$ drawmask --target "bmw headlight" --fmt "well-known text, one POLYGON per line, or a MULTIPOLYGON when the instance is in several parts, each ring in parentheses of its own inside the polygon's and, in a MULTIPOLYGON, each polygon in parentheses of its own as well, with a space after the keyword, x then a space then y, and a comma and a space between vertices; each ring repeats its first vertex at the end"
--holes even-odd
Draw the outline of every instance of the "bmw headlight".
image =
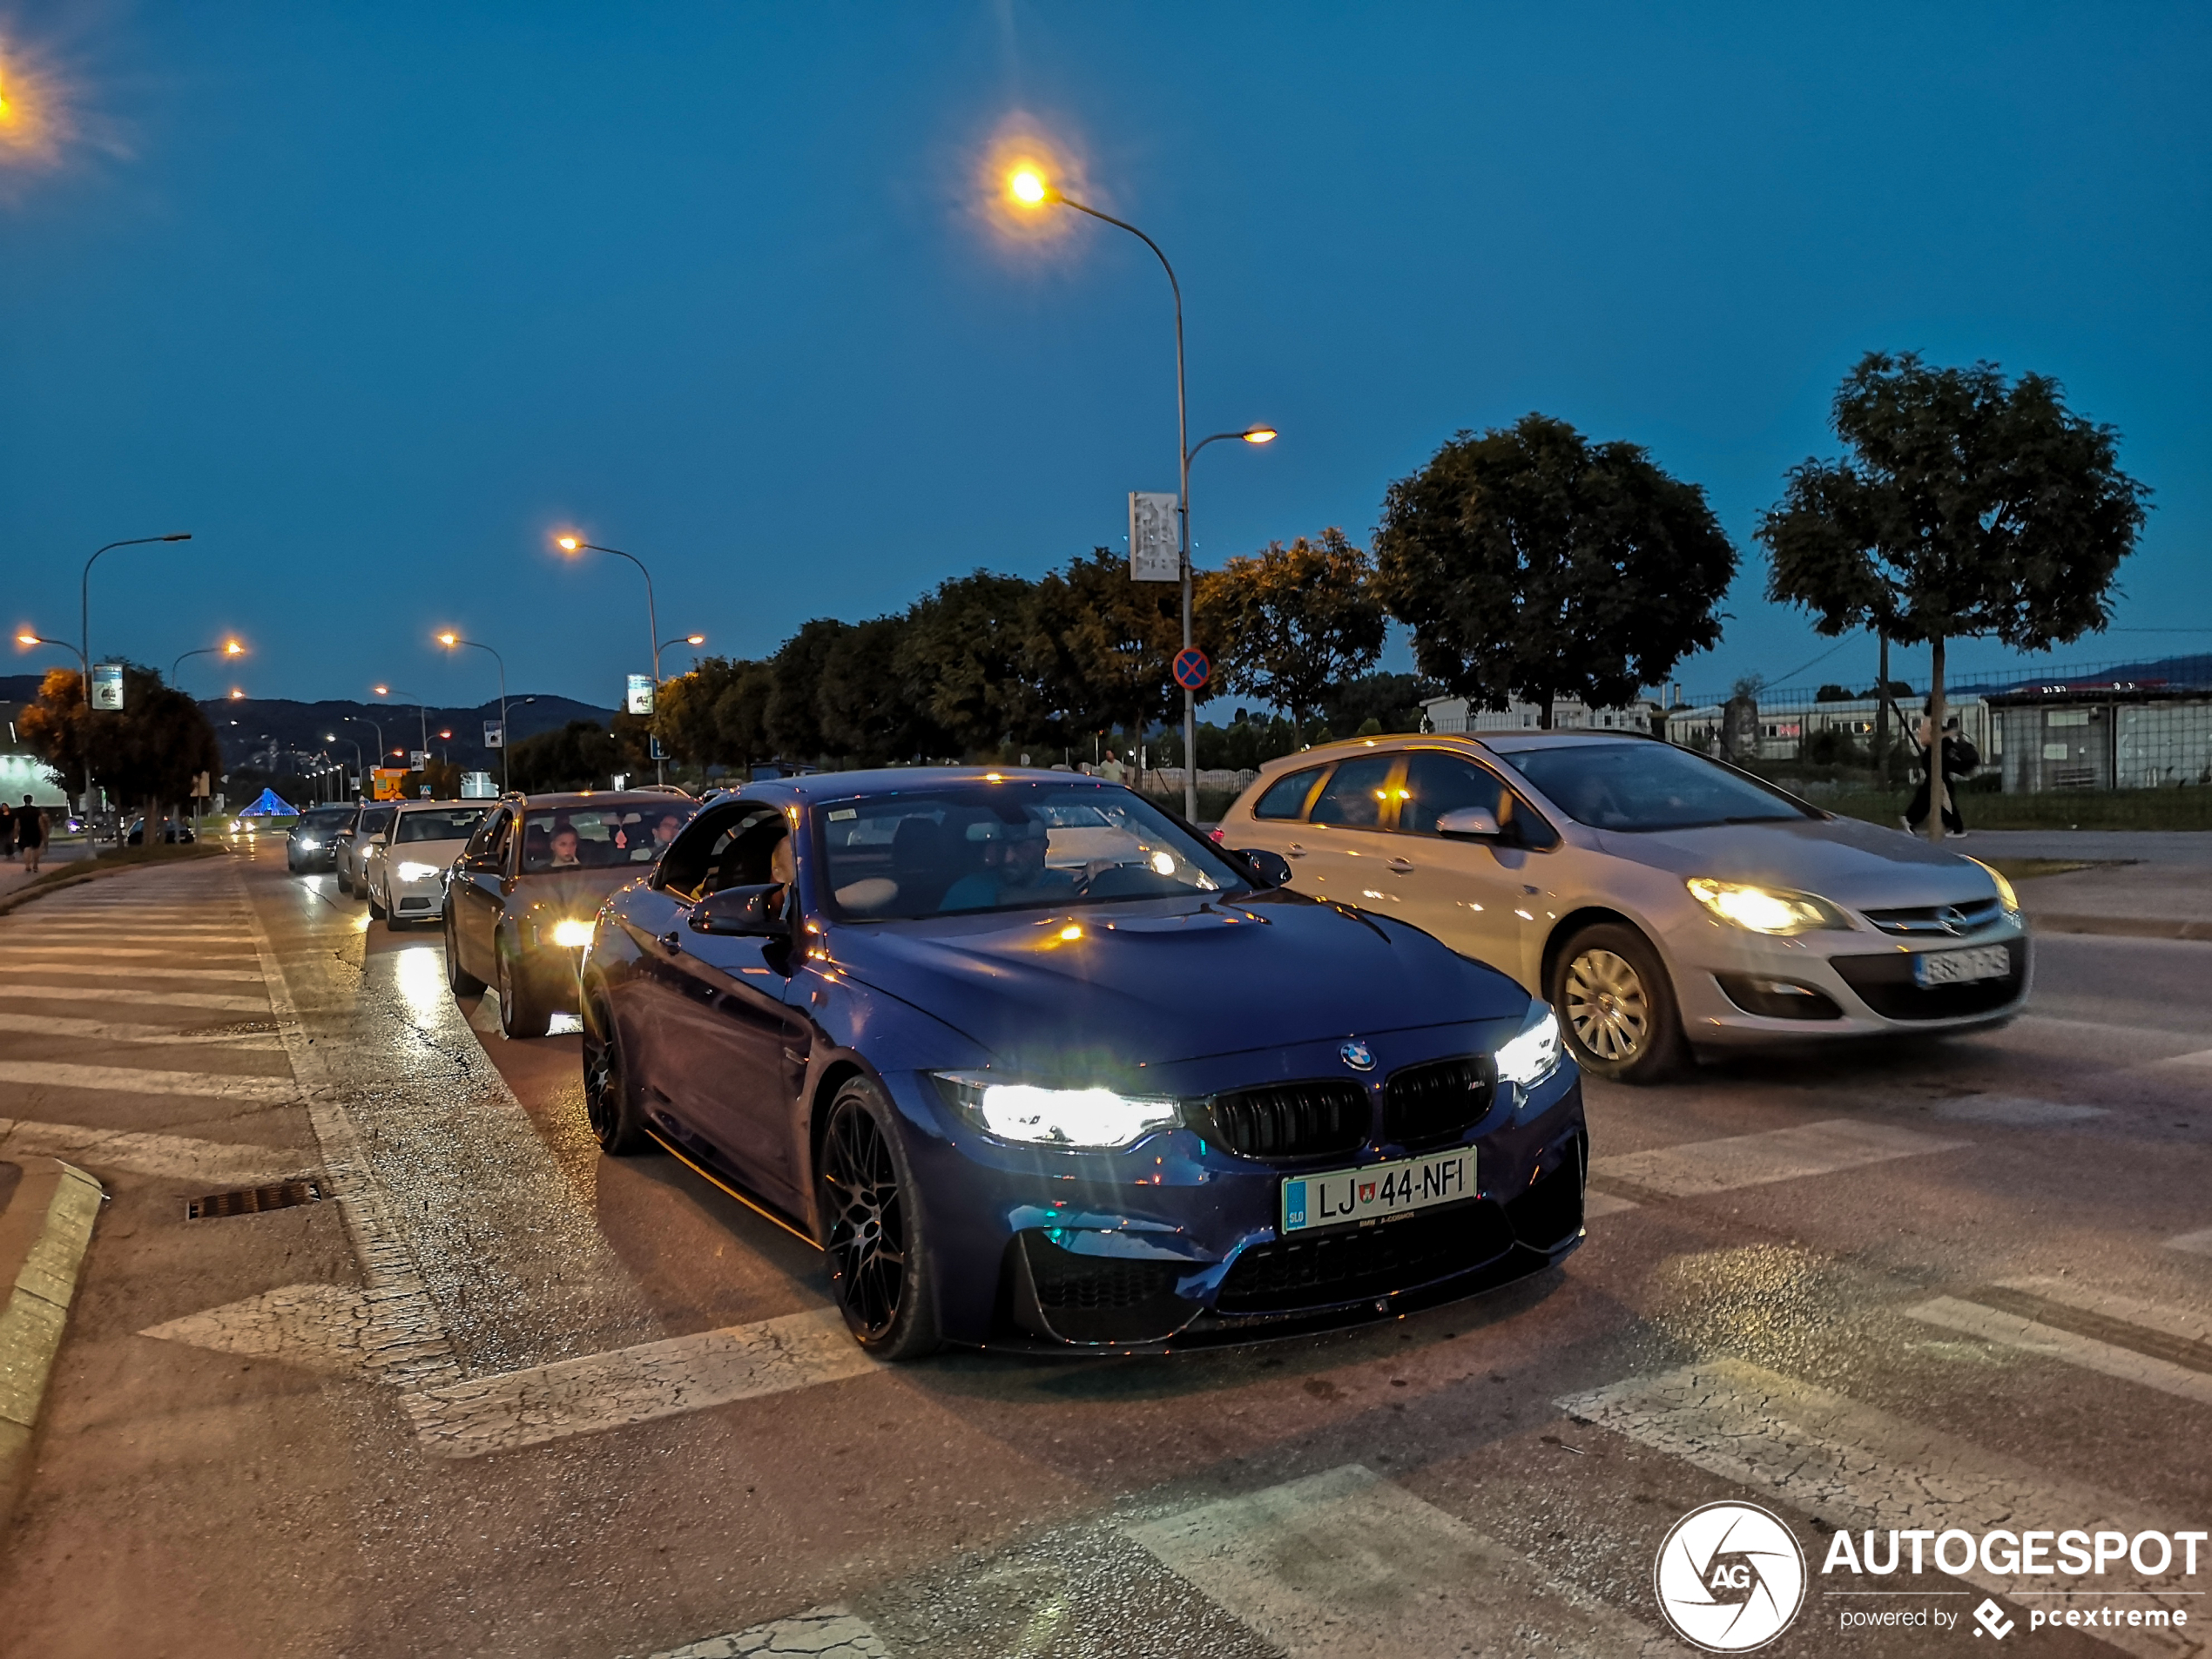
POLYGON ((551 930, 551 941, 556 947, 563 948, 579 948, 588 947, 593 939, 594 925, 590 920, 565 919, 556 922, 551 930))
POLYGON ((1006 1140, 1064 1146, 1105 1149, 1125 1147, 1158 1130, 1172 1127, 1181 1120, 1177 1103, 1171 1098, 1128 1096, 1101 1087, 1071 1089, 1002 1082, 982 1074, 947 1072, 934 1074, 953 1096, 989 1132, 1006 1140))
POLYGON ((1849 923, 1835 907, 1814 894, 1707 878, 1692 878, 1685 883, 1690 894, 1719 919, 1750 931, 1765 934, 1792 934, 1811 930, 1848 927, 1849 923))
POLYGON ((1497 1050, 1494 1057, 1500 1082, 1529 1089, 1550 1076, 1559 1067, 1561 1053, 1561 1028, 1553 1009, 1545 1002, 1534 1001, 1518 1033, 1497 1050))
POLYGON ((416 882, 435 879, 442 873, 442 867, 412 861, 401 861, 397 867, 397 876, 403 882, 416 882))

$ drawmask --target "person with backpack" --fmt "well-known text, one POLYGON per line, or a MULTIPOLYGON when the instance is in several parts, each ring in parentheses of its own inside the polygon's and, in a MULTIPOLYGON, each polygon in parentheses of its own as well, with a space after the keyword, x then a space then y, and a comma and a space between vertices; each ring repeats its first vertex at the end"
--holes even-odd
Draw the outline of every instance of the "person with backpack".
MULTIPOLYGON (((1946 835, 1959 836, 1966 833, 1959 810, 1954 780, 1970 776, 1981 762, 1977 748, 1962 736, 1959 717, 1952 715, 1945 723, 1939 758, 1945 785, 1945 802, 1942 820, 1946 835)), ((1913 740, 1920 780, 1905 816, 1909 827, 1918 833, 1927 820, 1930 808, 1931 782, 1930 756, 1932 745, 1932 712, 1925 712, 1914 732, 1913 740)))

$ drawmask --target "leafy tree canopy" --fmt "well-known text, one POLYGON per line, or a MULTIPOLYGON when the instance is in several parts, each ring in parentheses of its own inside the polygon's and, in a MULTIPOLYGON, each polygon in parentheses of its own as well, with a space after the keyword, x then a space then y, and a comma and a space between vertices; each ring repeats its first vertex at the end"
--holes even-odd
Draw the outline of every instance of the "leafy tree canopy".
POLYGON ((50 670, 42 684, 38 700, 25 710, 17 725, 35 751, 60 773, 71 794, 83 792, 87 775, 115 801, 135 804, 181 802, 190 796, 196 774, 220 772, 222 765, 214 732, 197 701, 165 685, 158 671, 126 663, 124 671, 125 708, 118 711, 86 710, 80 672, 64 669, 50 670))
POLYGON ((1717 606, 1735 572, 1737 556, 1697 486, 1672 479, 1632 443, 1591 443, 1567 422, 1532 413, 1510 428, 1455 435, 1420 471, 1390 486, 1376 540, 1377 590, 1392 614, 1413 629, 1418 666, 1452 693, 1495 710, 1519 698, 1541 706, 1548 726, 1554 698, 1571 694, 1595 706, 1621 704, 1667 677, 1683 656, 1714 644, 1720 633, 1717 606))
POLYGON ((1332 526, 1314 541, 1299 536, 1287 547, 1277 541, 1256 556, 1234 557, 1203 582, 1197 630, 1220 659, 1219 689, 1258 697, 1289 711, 1295 724, 1306 725, 1326 696, 1372 667, 1385 644, 1387 617, 1372 589, 1370 556, 1332 526))

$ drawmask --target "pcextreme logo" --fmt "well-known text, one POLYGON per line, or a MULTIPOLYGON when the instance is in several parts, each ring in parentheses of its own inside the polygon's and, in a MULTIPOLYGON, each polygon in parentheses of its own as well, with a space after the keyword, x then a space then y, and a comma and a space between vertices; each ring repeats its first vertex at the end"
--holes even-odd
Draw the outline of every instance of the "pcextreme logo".
POLYGON ((1807 1565, 1802 1550, 1788 1527, 1763 1507, 1737 1502, 1716 1502, 1691 1511, 1675 1525, 1661 1545, 1655 1568, 1655 1593, 1663 1615, 1677 1635, 1710 1653, 1743 1653, 1765 1646, 1786 1629, 1802 1608, 1807 1588, 1807 1565))

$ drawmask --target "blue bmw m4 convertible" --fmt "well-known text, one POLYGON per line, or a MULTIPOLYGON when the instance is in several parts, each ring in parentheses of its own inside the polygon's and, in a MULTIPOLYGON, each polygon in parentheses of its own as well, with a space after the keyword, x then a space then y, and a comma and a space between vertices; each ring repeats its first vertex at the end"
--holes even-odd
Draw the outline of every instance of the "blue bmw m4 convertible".
POLYGON ((657 1143, 811 1236, 826 1250, 834 1294, 858 1342, 891 1359, 918 1356, 943 1343, 1126 1350, 1272 1334, 1374 1317, 1484 1289, 1557 1261, 1581 1243, 1587 1143, 1580 1083, 1550 1011, 1505 976, 1399 923, 1278 888, 1257 859, 1216 847, 1125 787, 1063 772, 945 768, 823 774, 765 781, 707 800, 649 875, 607 900, 582 967, 586 1109, 600 1145, 617 1156, 657 1143))

